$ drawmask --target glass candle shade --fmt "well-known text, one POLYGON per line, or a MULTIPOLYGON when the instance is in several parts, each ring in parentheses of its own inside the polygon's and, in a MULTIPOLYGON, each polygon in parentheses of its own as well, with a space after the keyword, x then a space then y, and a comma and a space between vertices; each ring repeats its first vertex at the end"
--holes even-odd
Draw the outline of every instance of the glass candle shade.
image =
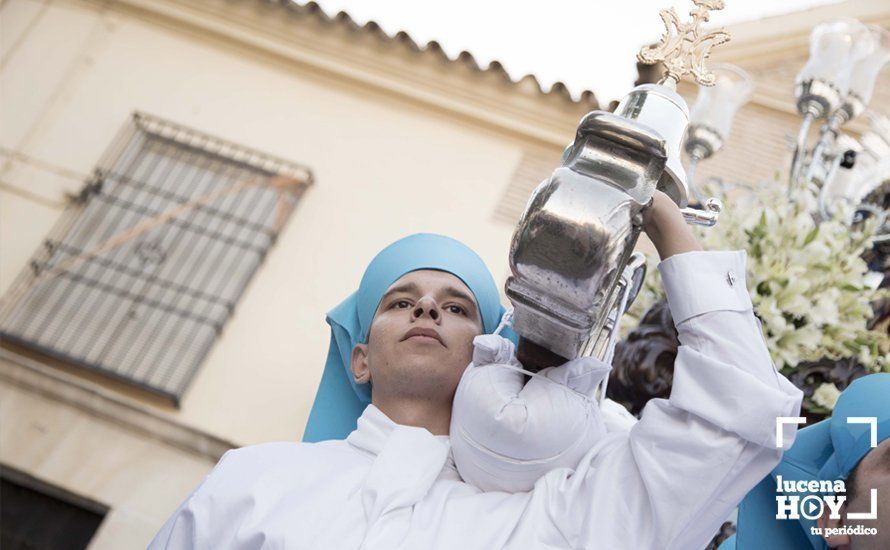
POLYGON ((797 77, 798 81, 817 79, 834 85, 842 92, 846 92, 851 59, 857 59, 867 52, 871 34, 870 29, 856 19, 843 18, 825 22, 814 27, 810 39, 810 56, 807 63, 797 77))
POLYGON ((863 47, 868 50, 852 65, 848 81, 848 93, 853 94, 866 106, 871 99, 876 81, 881 70, 890 60, 890 32, 875 25, 869 25, 868 28, 871 39, 864 42, 863 47))
POLYGON ((687 136, 686 151, 701 158, 707 158, 721 148, 729 135, 733 119, 739 109, 750 99, 754 87, 752 78, 739 67, 728 64, 716 64, 710 67, 716 78, 715 85, 710 87, 700 86, 697 98, 690 115, 690 126, 687 136))
POLYGON ((852 67, 869 49, 869 45, 873 40, 869 28, 854 19, 845 18, 827 21, 816 26, 810 35, 810 56, 806 64, 796 78, 795 89, 799 112, 818 118, 827 116, 839 107, 847 91, 852 67))

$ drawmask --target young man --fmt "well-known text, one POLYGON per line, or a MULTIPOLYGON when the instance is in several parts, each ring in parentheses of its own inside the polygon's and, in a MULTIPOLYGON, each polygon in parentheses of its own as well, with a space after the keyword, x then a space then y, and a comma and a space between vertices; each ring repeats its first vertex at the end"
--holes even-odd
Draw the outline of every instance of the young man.
MULTIPOLYGON (((328 314, 333 336, 324 374, 305 438, 320 443, 272 443, 231 450, 163 526, 150 548, 220 548, 419 549, 574 548, 683 549, 702 548, 745 494, 779 462, 783 451, 775 445, 776 416, 798 416, 802 393, 776 372, 764 343, 745 285, 745 251, 702 251, 675 204, 659 191, 644 218, 644 228, 663 258, 659 266, 680 340, 671 398, 651 401, 631 431, 609 434, 591 448, 575 469, 556 469, 542 476, 529 493, 484 492, 462 481, 451 460, 448 432, 452 399, 464 368, 470 363, 473 336, 494 331, 503 310, 494 281, 479 257, 455 240, 421 233, 396 242, 379 253, 367 268, 357 292, 328 314)), ((794 439, 793 426, 786 430, 785 447, 794 439)))

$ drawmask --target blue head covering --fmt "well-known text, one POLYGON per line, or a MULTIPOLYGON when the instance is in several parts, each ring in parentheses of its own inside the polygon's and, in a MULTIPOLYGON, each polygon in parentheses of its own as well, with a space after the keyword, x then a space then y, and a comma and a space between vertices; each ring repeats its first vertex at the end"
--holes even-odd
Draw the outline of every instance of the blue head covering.
MULTIPOLYGON (((494 332, 505 310, 500 303, 498 290, 493 278, 481 258, 468 247, 451 238, 439 235, 420 233, 403 238, 388 246, 375 256, 364 272, 358 290, 329 312, 326 319, 331 328, 331 337, 327 359, 322 377, 303 437, 303 441, 310 442, 344 438, 356 428, 357 420, 371 400, 371 391, 368 384, 356 384, 349 368, 353 348, 360 343, 366 343, 371 322, 385 292, 393 283, 407 273, 422 269, 433 269, 448 272, 461 279, 472 292, 478 304, 485 334, 494 332)), ((504 336, 516 340, 516 335, 507 329, 502 332, 504 336)))
MULTIPOLYGON (((849 417, 875 417, 877 422, 877 443, 890 437, 890 373, 867 375, 856 380, 842 392, 834 408, 832 417, 798 431, 793 445, 784 455, 779 465, 747 495, 740 505, 736 535, 722 544, 719 550, 779 550, 823 550, 827 548, 821 536, 811 534, 810 527, 816 526, 816 521, 805 519, 802 514, 799 520, 777 520, 777 489, 776 476, 781 475, 783 481, 845 480, 863 457, 871 450, 871 425, 866 423, 847 423, 849 417)), ((796 493, 803 498, 806 494, 796 493)))

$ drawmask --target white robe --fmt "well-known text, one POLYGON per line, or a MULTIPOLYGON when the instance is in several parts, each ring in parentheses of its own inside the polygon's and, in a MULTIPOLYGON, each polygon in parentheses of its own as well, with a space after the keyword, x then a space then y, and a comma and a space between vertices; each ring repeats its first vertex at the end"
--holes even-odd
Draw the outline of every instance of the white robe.
MULTIPOLYGON (((696 251, 672 256, 658 265, 681 342, 674 369, 671 397, 649 401, 639 422, 628 431, 609 433, 586 453, 576 468, 557 468, 540 478, 532 491, 519 493, 484 492, 462 481, 451 460, 449 436, 434 436, 424 428, 397 425, 371 404, 360 417, 357 429, 344 441, 267 443, 230 451, 163 526, 149 548, 287 548, 388 550, 401 549, 455 549, 459 550, 587 548, 620 549, 702 549, 746 493, 780 461, 782 449, 776 448, 776 416, 799 416, 802 393, 776 371, 765 346, 745 285, 745 251, 696 251)), ((783 448, 789 448, 796 433, 794 425, 786 425, 783 448)))

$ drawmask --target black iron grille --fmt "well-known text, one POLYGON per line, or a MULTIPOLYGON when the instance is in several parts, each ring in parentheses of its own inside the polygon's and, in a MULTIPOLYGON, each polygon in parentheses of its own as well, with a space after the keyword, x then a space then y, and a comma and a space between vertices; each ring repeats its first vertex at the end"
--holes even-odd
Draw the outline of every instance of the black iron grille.
POLYGON ((308 169, 142 113, 135 113, 109 148, 92 178, 66 209, 61 218, 0 303, 0 337, 73 364, 93 369, 168 397, 177 403, 234 309, 242 293, 312 179, 308 169))

